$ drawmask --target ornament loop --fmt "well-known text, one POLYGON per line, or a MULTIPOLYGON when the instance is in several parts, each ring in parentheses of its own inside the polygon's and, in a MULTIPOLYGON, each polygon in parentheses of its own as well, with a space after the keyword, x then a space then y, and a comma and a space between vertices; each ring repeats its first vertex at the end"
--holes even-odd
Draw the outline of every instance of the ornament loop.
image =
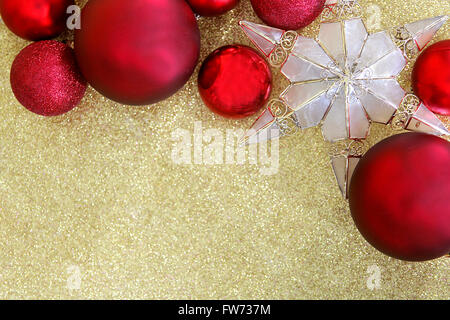
POLYGON ((407 113, 403 112, 397 112, 391 121, 390 125, 393 130, 396 131, 403 131, 406 126, 410 117, 409 116, 407 113))
POLYGON ((367 150, 367 145, 364 140, 353 140, 349 143, 348 148, 348 154, 351 156, 356 157, 360 157, 364 155, 364 154, 367 150))
POLYGON ((367 150, 367 143, 363 140, 341 140, 343 141, 338 141, 332 144, 331 144, 329 153, 330 157, 334 158, 339 157, 362 157, 367 150))
POLYGON ((402 101, 402 102, 399 109, 401 109, 406 112, 410 115, 414 114, 414 113, 420 105, 421 103, 420 99, 415 95, 413 94, 407 94, 402 101))
POLYGON ((403 130, 407 126, 408 122, 415 112, 419 106, 420 106, 421 102, 419 98, 413 94, 407 94, 402 101, 394 117, 391 122, 391 128, 397 131, 403 130))
POLYGON ((284 63, 288 56, 290 51, 292 50, 296 42, 298 35, 295 31, 286 31, 280 40, 277 44, 277 46, 270 55, 269 58, 270 64, 274 67, 280 67, 284 63))
POLYGON ((283 35, 282 39, 280 40, 280 44, 283 49, 287 51, 292 50, 294 46, 298 36, 297 32, 293 31, 289 30, 291 31, 286 31, 283 35))
POLYGON ((403 26, 398 26, 391 29, 390 34, 393 41, 398 48, 401 49, 407 59, 411 60, 415 58, 419 52, 418 48, 412 36, 408 30, 403 26))
POLYGON ((354 17, 358 17, 362 15, 362 9, 357 0, 335 0, 333 1, 329 1, 330 3, 326 5, 321 15, 320 22, 338 21, 354 17))
POLYGON ((287 51, 281 46, 277 46, 270 55, 269 58, 269 60, 270 64, 274 67, 280 67, 284 62, 287 58, 287 51))
POLYGON ((291 116, 284 118, 277 118, 277 124, 280 129, 281 134, 284 136, 289 136, 294 134, 298 132, 299 131, 299 127, 295 119, 291 116))
POLYGON ((269 101, 268 106, 268 107, 273 115, 277 118, 283 118, 287 115, 290 108, 287 106, 285 102, 279 99, 273 99, 269 101))

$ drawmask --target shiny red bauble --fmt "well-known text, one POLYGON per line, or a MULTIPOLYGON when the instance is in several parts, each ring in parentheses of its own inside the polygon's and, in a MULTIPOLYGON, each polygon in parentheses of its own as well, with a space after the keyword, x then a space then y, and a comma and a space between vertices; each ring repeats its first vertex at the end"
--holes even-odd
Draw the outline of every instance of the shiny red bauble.
POLYGON ((285 30, 296 30, 310 24, 320 15, 324 8, 325 0, 251 0, 251 3, 256 13, 267 25, 285 30))
POLYGON ((202 98, 206 105, 214 112, 225 117, 235 119, 245 118, 254 114, 264 105, 270 95, 272 75, 269 67, 265 60, 254 50, 246 46, 238 45, 231 45, 217 49, 207 57, 203 64, 199 73, 198 82, 199 91, 202 98))
POLYGON ((18 36, 27 40, 34 41, 53 38, 57 36, 66 29, 67 7, 74 4, 74 0, 0 0, 0 12, 3 20, 9 29, 18 36))
POLYGON ((22 50, 14 60, 11 70, 10 79, 13 92, 20 103, 29 110, 37 114, 45 116, 53 116, 60 115, 74 108, 81 100, 86 90, 87 84, 81 75, 75 61, 75 56, 72 48, 62 43, 51 40, 33 43, 22 50))
POLYGON ((412 82, 415 93, 424 103, 430 110, 438 114, 449 116, 450 114, 450 40, 445 40, 434 44, 426 49, 416 60, 412 74, 412 82))
POLYGON ((186 0, 191 6, 195 13, 204 16, 217 16, 225 13, 234 8, 238 4, 239 0, 186 0))
POLYGON ((154 103, 164 99, 172 95, 184 85, 192 74, 198 60, 200 45, 200 34, 194 14, 186 1, 174 0, 97 0, 88 2, 82 11, 81 20, 81 29, 75 31, 75 50, 78 63, 83 74, 90 84, 103 95, 113 100, 124 104, 135 105, 142 105, 154 103))
POLYGON ((413 261, 422 261, 437 258, 450 252, 450 143, 438 137, 420 133, 405 133, 388 138, 377 144, 366 153, 356 168, 351 181, 349 198, 351 212, 356 225, 366 240, 383 253, 398 259, 413 261))

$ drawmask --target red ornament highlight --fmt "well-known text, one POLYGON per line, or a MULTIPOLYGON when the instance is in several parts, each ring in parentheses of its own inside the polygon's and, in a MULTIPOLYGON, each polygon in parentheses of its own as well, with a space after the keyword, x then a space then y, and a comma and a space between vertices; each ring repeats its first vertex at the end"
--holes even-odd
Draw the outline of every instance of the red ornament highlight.
POLYGON ((419 133, 406 133, 387 138, 370 149, 361 160, 356 168, 351 181, 349 199, 352 216, 359 230, 367 241, 380 251, 394 258, 411 261, 424 261, 440 257, 450 252, 450 143, 445 140, 435 136, 419 133))
POLYGON ((320 15, 324 8, 325 0, 251 0, 251 3, 256 13, 267 25, 284 30, 297 30, 310 24, 320 15))
POLYGON ((21 51, 14 61, 11 70, 10 79, 13 92, 19 102, 27 109, 37 114, 45 116, 57 116, 69 111, 75 107, 82 99, 86 91, 87 83, 81 75, 77 66, 72 48, 62 43, 51 40, 32 43, 21 51))
POLYGON ((450 116, 450 40, 445 40, 434 44, 427 48, 416 60, 412 74, 412 81, 414 92, 424 103, 429 109, 435 113, 447 116, 450 116))
POLYGON ((97 0, 88 2, 83 9, 81 19, 82 28, 75 31, 75 48, 77 60, 84 76, 95 89, 105 96, 117 102, 130 105, 142 105, 155 103, 170 96, 183 87, 193 72, 198 60, 200 45, 200 34, 194 14, 186 1, 172 0, 141 0, 137 1, 121 0, 97 0))
POLYGON ((2 18, 9 29, 18 36, 27 40, 34 41, 54 38, 66 29, 67 7, 74 4, 74 0, 0 0, 0 11, 2 18))
POLYGON ((272 77, 270 69, 265 60, 254 50, 246 46, 238 45, 232 45, 219 48, 209 55, 204 62, 199 73, 198 82, 199 91, 202 98, 206 105, 214 112, 224 117, 234 119, 241 119, 255 114, 266 102, 270 95, 272 77))
POLYGON ((236 7, 240 0, 187 0, 194 12, 200 15, 205 16, 216 16, 221 15, 231 10, 236 7))

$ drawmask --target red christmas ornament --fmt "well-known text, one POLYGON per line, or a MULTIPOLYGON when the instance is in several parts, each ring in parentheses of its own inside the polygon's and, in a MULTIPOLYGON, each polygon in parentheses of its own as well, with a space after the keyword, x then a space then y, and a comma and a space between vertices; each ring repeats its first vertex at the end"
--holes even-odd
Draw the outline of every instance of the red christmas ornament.
POLYGON ((75 51, 82 73, 91 85, 102 94, 111 99, 121 103, 132 105, 141 105, 155 103, 172 95, 184 85, 192 74, 198 60, 200 44, 200 35, 195 17, 190 7, 185 1, 173 0, 140 0, 136 1, 122 0, 97 0, 88 2, 82 12, 81 21, 83 27, 75 32, 75 51))
POLYGON ((74 0, 0 0, 0 13, 5 23, 10 30, 18 36, 27 40, 33 41, 49 39, 57 36, 66 29, 66 20, 68 16, 66 12, 67 7, 74 4, 74 0))
POLYGON ((15 59, 12 66, 10 76, 11 86, 14 93, 19 102, 29 110, 37 114, 47 116, 53 116, 60 115, 74 108, 80 101, 84 95, 87 85, 80 73, 75 60, 73 49, 62 43, 51 40, 33 43, 23 49, 15 59))
POLYGON ((233 9, 238 4, 239 0, 187 0, 191 6, 195 13, 204 16, 217 16, 225 13, 233 9))
POLYGON ((225 117, 235 119, 245 118, 254 114, 264 105, 270 95, 272 75, 269 67, 263 58, 254 50, 246 46, 237 45, 223 47, 216 50, 207 57, 203 64, 199 73, 198 81, 199 91, 202 98, 206 105, 214 112, 225 117))
POLYGON ((267 25, 285 30, 297 30, 310 24, 320 15, 324 8, 325 0, 251 0, 251 3, 256 13, 267 25))
POLYGON ((382 252, 395 258, 411 261, 422 261, 437 258, 450 252, 450 143, 438 137, 421 133, 405 133, 388 138, 379 143, 369 150, 359 163, 352 177, 350 188, 350 207, 353 218, 359 230, 369 243, 382 252))
POLYGON ((434 44, 426 49, 417 59, 412 74, 412 81, 414 90, 416 94, 430 110, 438 114, 449 116, 450 112, 450 40, 445 40, 434 44))

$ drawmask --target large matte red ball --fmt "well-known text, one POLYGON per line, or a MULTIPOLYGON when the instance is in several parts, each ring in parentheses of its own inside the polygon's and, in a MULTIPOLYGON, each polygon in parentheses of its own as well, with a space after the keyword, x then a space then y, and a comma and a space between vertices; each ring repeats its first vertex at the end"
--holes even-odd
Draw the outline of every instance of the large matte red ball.
POLYGON ((14 60, 11 70, 10 79, 13 92, 20 103, 29 110, 37 114, 45 116, 53 116, 60 115, 71 110, 78 104, 85 94, 87 83, 81 75, 75 61, 75 56, 72 48, 62 43, 51 40, 46 41, 41 41, 31 44, 22 50, 14 60))
POLYGON ((238 4, 239 0, 187 0, 191 6, 195 13, 204 16, 217 16, 225 13, 233 9, 238 4))
POLYGON ((415 93, 424 103, 430 110, 438 114, 450 116, 450 39, 436 43, 429 47, 417 58, 412 74, 412 82, 415 93))
POLYGON ((200 45, 200 34, 194 14, 186 1, 174 0, 97 0, 88 2, 83 9, 81 17, 81 29, 75 31, 75 46, 76 56, 82 72, 85 77, 92 86, 103 95, 120 103, 132 105, 142 105, 155 103, 172 95, 184 85, 192 74, 198 60, 200 45))
POLYGON ((349 198, 351 212, 356 225, 366 240, 383 253, 398 259, 413 261, 424 261, 440 257, 450 252, 450 143, 438 137, 419 133, 405 133, 388 138, 379 143, 369 150, 357 166, 351 181, 349 198))
POLYGON ((49 39, 57 36, 66 29, 66 20, 69 16, 66 12, 69 5, 74 5, 74 0, 0 0, 0 12, 3 20, 9 29, 18 36, 27 40, 33 41, 49 39))
POLYGON ((256 13, 267 25, 285 30, 297 30, 310 24, 320 15, 324 8, 325 0, 251 0, 251 3, 256 13))
POLYGON ((254 114, 265 104, 270 94, 272 86, 271 83, 272 77, 270 69, 268 65, 265 61, 256 51, 249 47, 240 45, 232 45, 219 48, 210 54, 204 62, 199 73, 198 82, 199 91, 202 98, 206 105, 214 112, 220 115, 228 118, 237 119, 245 118, 254 114))

